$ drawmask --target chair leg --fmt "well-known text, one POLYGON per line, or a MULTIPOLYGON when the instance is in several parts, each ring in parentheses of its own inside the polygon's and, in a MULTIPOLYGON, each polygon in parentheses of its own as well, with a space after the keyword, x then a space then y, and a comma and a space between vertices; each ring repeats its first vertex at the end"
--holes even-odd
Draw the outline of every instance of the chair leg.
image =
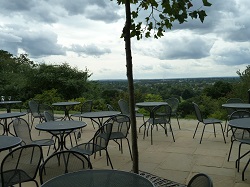
POLYGON ((179 121, 178 116, 176 113, 176 117, 179 128, 180 131, 181 129, 179 121))
POLYGON ((114 169, 109 155, 107 149, 106 150, 106 156, 107 160, 107 165, 110 165, 108 163, 110 163, 112 169, 114 169))
POLYGON ((199 124, 201 122, 198 122, 198 123, 195 130, 193 137, 194 138, 199 124))
POLYGON ((175 143, 175 140, 172 128, 170 123, 169 123, 171 133, 172 133, 173 140, 175 143))
POLYGON ((203 137, 203 136, 205 128, 206 125, 204 125, 201 137, 200 141, 200 145, 203 137))
POLYGON ((230 148, 229 152, 227 161, 228 160, 229 161, 232 149, 232 148, 234 141, 232 139, 230 148))
POLYGON ((224 140, 224 141, 226 145, 226 141, 224 133, 222 124, 220 122, 222 133, 224 140))
POLYGON ((153 125, 151 125, 151 145, 153 145, 153 137, 152 133, 153 129, 153 125))
POLYGON ((215 124, 213 123, 214 135, 216 137, 215 124))
POLYGON ((250 157, 242 172, 242 181, 246 180, 244 178, 245 169, 246 170, 250 162, 250 157))
POLYGON ((130 152, 131 160, 133 160, 132 153, 130 146, 129 140, 126 138, 128 144, 129 152, 130 152))

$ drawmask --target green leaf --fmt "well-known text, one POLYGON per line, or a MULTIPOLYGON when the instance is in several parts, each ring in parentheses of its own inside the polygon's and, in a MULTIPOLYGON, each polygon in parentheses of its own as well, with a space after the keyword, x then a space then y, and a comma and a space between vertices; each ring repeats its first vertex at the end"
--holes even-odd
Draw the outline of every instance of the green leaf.
POLYGON ((207 1, 208 0, 203 0, 203 5, 206 6, 211 6, 212 4, 207 1))

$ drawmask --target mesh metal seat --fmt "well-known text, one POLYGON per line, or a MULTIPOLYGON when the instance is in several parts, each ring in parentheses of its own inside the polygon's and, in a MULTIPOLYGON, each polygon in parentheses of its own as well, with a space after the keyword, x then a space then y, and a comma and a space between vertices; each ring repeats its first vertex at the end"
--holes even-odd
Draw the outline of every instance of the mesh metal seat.
POLYGON ((201 173, 199 173, 192 177, 187 186, 188 187, 213 187, 213 183, 211 179, 208 175, 201 173))
MULTIPOLYGON (((228 133, 230 130, 228 126, 228 121, 231 115, 235 110, 234 108, 226 108, 227 113, 227 117, 225 122, 224 131, 225 131, 227 136, 228 136, 228 133)), ((244 101, 242 99, 238 98, 231 98, 227 100, 226 103, 243 103, 244 101)))
POLYGON ((103 125, 97 130, 92 139, 85 143, 80 144, 72 148, 71 149, 71 150, 79 152, 86 155, 90 156, 94 154, 103 150, 107 153, 106 154, 107 166, 110 163, 112 170, 113 168, 113 166, 110 158, 108 152, 107 147, 109 142, 113 124, 109 122, 103 125))
POLYGON ((198 128, 199 124, 202 123, 204 125, 203 128, 200 140, 200 144, 201 144, 205 128, 207 125, 212 124, 213 126, 214 131, 214 135, 216 138, 215 125, 216 124, 220 124, 225 144, 226 142, 226 141, 222 125, 221 120, 216 119, 212 118, 204 119, 203 118, 201 111, 197 104, 193 102, 193 104, 195 111, 196 116, 198 121, 193 137, 194 138, 198 128))
POLYGON ((14 131, 16 136, 20 137, 22 140, 22 145, 26 145, 35 144, 41 146, 49 146, 54 145, 54 141, 51 139, 47 139, 33 140, 31 136, 31 131, 28 122, 24 119, 21 118, 17 118, 13 120, 10 125, 13 125, 14 131))
POLYGON ((148 131, 151 126, 151 146, 153 143, 153 136, 152 134, 154 126, 159 127, 157 126, 161 126, 164 130, 166 135, 167 135, 167 124, 169 125, 171 134, 172 134, 173 140, 175 143, 175 140, 172 127, 171 124, 171 107, 167 104, 163 104, 165 105, 160 105, 156 106, 152 109, 150 118, 146 121, 144 130, 144 134, 143 138, 144 140, 146 132, 148 137, 148 131), (148 123, 148 128, 147 126, 148 123))
POLYGON ((39 186, 37 181, 35 180, 42 158, 42 150, 40 146, 36 145, 26 145, 15 149, 7 154, 2 161, 1 166, 0 173, 0 183, 2 187, 12 186, 18 183, 20 187, 22 182, 34 181, 35 182, 37 187, 39 186))
POLYGON ((181 130, 177 111, 178 110, 179 102, 180 101, 176 98, 172 97, 172 98, 167 99, 166 101, 170 106, 172 110, 171 116, 175 116, 177 120, 179 128, 179 130, 180 128, 181 130))
POLYGON ((108 122, 113 124, 112 130, 110 138, 110 140, 114 140, 119 146, 119 151, 120 149, 122 154, 123 152, 122 140, 125 139, 127 140, 129 150, 131 158, 132 159, 133 159, 131 150, 129 141, 127 137, 127 135, 128 135, 131 123, 130 124, 130 119, 127 115, 119 114, 119 115, 109 118, 106 123, 108 122), (120 140, 120 143, 117 141, 120 140))
POLYGON ((106 105, 108 110, 111 111, 116 111, 113 106, 112 106, 109 104, 106 105))
POLYGON ((92 165, 87 156, 79 152, 74 151, 70 150, 65 150, 67 151, 63 151, 55 153, 51 155, 45 160, 41 166, 39 171, 41 184, 42 184, 47 181, 54 177, 67 173, 71 172, 75 172, 81 170, 88 169, 92 169, 92 165))

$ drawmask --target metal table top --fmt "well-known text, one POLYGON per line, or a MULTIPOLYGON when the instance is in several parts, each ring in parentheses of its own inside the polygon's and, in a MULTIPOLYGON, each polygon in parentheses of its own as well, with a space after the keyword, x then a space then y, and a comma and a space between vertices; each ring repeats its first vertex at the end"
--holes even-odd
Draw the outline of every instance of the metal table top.
POLYGON ((124 171, 116 170, 83 170, 77 172, 69 173, 56 177, 44 183, 41 187, 75 187, 154 187, 154 185, 147 179, 141 176, 134 173, 124 171))
POLYGON ((241 118, 237 119, 229 120, 228 125, 233 127, 243 129, 250 130, 250 118, 241 118))
POLYGON ((0 138, 0 151, 6 150, 14 147, 19 145, 22 141, 22 139, 18 137, 9 136, 1 135, 0 138))
POLYGON ((227 104, 222 104, 222 107, 228 108, 243 109, 250 109, 250 104, 248 103, 225 103, 227 104))
POLYGON ((64 121, 50 121, 38 124, 37 124, 35 128, 39 130, 46 131, 64 131, 77 129, 85 127, 87 124, 85 122, 81 121, 66 120, 64 121))
POLYGON ((100 118, 111 117, 117 115, 121 113, 120 111, 97 111, 95 112, 87 112, 85 113, 72 115, 72 116, 79 117, 78 115, 80 115, 80 117, 87 118, 100 118))
POLYGON ((135 104, 137 105, 135 106, 142 107, 154 107, 160 105, 169 104, 166 102, 140 102, 135 104))
POLYGON ((52 104, 54 106, 68 106, 80 104, 80 102, 57 102, 52 104))
POLYGON ((18 117, 26 115, 26 113, 22 112, 15 112, 11 113, 0 113, 0 119, 4 119, 18 117))

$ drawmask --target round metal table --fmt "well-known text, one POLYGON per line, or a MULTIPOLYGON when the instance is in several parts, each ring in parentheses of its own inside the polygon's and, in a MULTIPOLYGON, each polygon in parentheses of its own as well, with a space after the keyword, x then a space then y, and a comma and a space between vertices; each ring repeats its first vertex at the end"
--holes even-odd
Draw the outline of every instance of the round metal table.
POLYGON ((12 112, 11 111, 11 105, 13 104, 17 104, 23 102, 21 101, 1 101, 0 103, 1 105, 5 105, 7 112, 8 113, 12 112))
POLYGON ((169 103, 166 102, 138 102, 140 103, 136 103, 137 108, 138 107, 142 107, 149 111, 150 113, 150 117, 152 117, 152 113, 151 112, 153 108, 160 105, 165 105, 169 103))
POLYGON ((18 137, 10 136, 1 135, 0 138, 0 151, 4 151, 5 150, 10 149, 17 146, 21 144, 22 140, 22 139, 18 137))
POLYGON ((54 103, 51 105, 56 106, 63 107, 65 114, 62 120, 66 120, 68 117, 69 121, 71 119, 69 115, 69 110, 71 110, 74 105, 77 105, 81 103, 79 102, 56 102, 58 103, 54 103))
POLYGON ((6 134, 7 136, 9 131, 8 127, 7 120, 9 118, 13 118, 20 117, 26 115, 26 113, 22 112, 15 112, 11 113, 0 113, 0 119, 3 119, 4 121, 4 130, 3 134, 7 133, 6 134))
POLYGON ((228 108, 239 109, 250 109, 250 104, 248 103, 225 103, 227 104, 222 104, 222 107, 228 108))
POLYGON ((89 118, 95 122, 100 128, 103 124, 103 119, 106 118, 111 117, 117 115, 121 113, 120 111, 98 111, 94 112, 86 112, 86 113, 71 115, 75 117, 89 118))
POLYGON ((56 177, 44 183, 41 187, 75 187, 154 187, 154 185, 147 179, 137 174, 129 172, 117 170, 84 170, 76 172, 70 173, 69 173, 56 177))
POLYGON ((58 131, 62 132, 57 135, 58 140, 58 148, 54 151, 56 152, 59 150, 64 150, 64 148, 67 149, 65 140, 66 136, 70 134, 73 130, 82 128, 86 126, 87 125, 86 123, 82 121, 66 120, 64 121, 50 121, 38 124, 37 124, 35 128, 38 130, 50 132, 54 136, 53 131, 58 131))

